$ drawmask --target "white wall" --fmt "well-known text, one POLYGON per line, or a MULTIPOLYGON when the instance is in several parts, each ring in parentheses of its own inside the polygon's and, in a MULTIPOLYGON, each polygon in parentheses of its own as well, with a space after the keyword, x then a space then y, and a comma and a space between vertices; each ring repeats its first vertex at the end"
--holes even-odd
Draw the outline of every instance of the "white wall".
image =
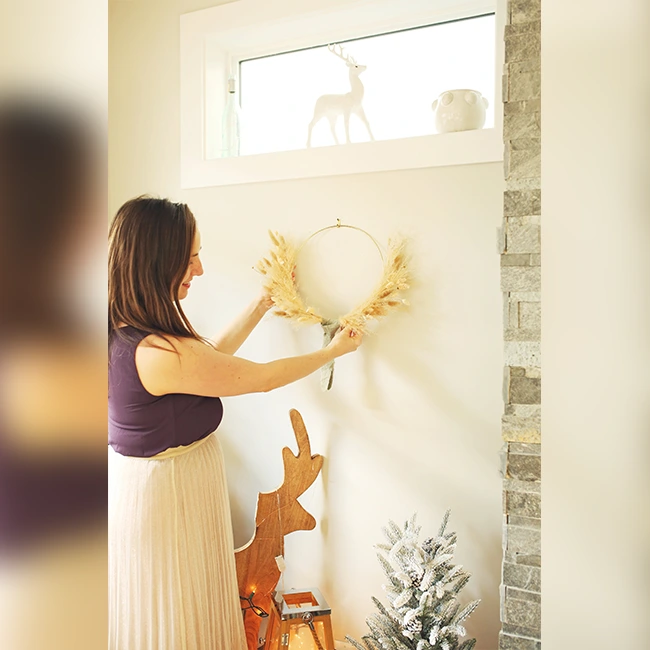
POLYGON ((543 599, 542 633, 546 649, 579 647, 599 650, 611 647, 612 621, 616 621, 616 646, 629 647, 650 636, 650 589, 648 553, 650 546, 650 265, 650 172, 648 102, 650 95, 650 3, 640 0, 625 0, 616 3, 581 0, 570 3, 544 0, 542 11, 542 65, 543 327, 543 556, 542 580, 544 593, 553 595, 543 599), (625 98, 631 87, 640 101, 596 101, 587 109, 584 97, 625 98), (608 567, 605 599, 600 567, 608 567))
MULTIPOLYGON (((180 13, 205 8, 210 2, 135 1, 110 4, 110 159, 110 214, 127 198, 147 192, 187 202, 197 217, 202 234, 205 276, 195 281, 186 309, 199 331, 209 334, 223 326, 259 290, 260 278, 250 267, 269 249, 268 228, 300 239, 337 219, 368 229, 381 243, 398 230, 412 238, 413 264, 417 280, 409 312, 391 315, 355 354, 337 361, 334 387, 328 394, 320 391, 318 374, 272 393, 225 399, 226 416, 220 430, 227 458, 236 542, 241 545, 252 535, 256 492, 273 490, 282 479, 281 447, 294 444, 287 410, 300 409, 310 433, 313 451, 327 457, 321 478, 300 500, 319 522, 315 531, 295 533, 286 538, 286 587, 320 587, 332 606, 336 638, 365 633, 364 619, 372 610, 370 595, 381 596, 382 574, 371 545, 382 540, 380 529, 390 517, 401 523, 416 510, 425 533, 434 534, 446 508, 452 508, 452 527, 459 532, 458 559, 473 575, 466 596, 484 599, 467 628, 485 650, 497 647, 501 534, 501 481, 499 467, 502 359, 501 300, 496 235, 502 212, 501 164, 478 165, 358 175, 185 191, 179 188, 179 107, 178 22, 180 13)), ((243 356, 262 361, 312 350, 321 345, 318 328, 293 329, 288 323, 268 316, 241 350, 243 356)), ((367 280, 377 256, 371 247, 361 247, 359 257, 338 262, 352 276, 367 280)), ((354 304, 353 289, 341 286, 342 295, 354 304)), ((343 282, 339 273, 331 282, 343 282)))

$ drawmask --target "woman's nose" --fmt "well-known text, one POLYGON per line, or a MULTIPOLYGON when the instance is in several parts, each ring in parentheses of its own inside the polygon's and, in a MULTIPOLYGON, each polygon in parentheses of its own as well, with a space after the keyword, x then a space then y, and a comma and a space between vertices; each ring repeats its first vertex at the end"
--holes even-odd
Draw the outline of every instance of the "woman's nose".
POLYGON ((196 276, 200 276, 204 274, 204 272, 202 264, 200 260, 197 260, 196 265, 195 263, 194 274, 196 276))

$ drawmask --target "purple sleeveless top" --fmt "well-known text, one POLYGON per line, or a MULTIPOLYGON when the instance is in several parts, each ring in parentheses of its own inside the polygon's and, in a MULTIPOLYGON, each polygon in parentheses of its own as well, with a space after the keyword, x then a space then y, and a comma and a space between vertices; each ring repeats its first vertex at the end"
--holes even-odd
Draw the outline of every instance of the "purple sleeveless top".
POLYGON ((138 344, 149 334, 128 326, 121 331, 130 339, 126 342, 120 335, 112 334, 109 341, 108 416, 109 445, 117 452, 126 456, 151 457, 171 447, 186 446, 207 436, 217 428, 223 416, 223 407, 220 399, 186 394, 171 394, 156 396, 149 393, 141 383, 135 363, 135 352, 138 344))

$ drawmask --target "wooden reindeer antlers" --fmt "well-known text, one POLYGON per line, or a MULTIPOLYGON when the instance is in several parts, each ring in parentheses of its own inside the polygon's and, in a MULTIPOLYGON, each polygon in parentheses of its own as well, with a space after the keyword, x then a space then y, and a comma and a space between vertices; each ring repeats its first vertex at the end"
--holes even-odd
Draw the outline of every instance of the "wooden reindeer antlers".
MULTIPOLYGON (((280 489, 283 489, 288 499, 294 499, 304 493, 313 483, 321 470, 324 460, 321 455, 311 455, 311 449, 308 434, 301 415, 297 410, 293 409, 290 412, 290 418, 298 446, 299 452, 296 457, 287 446, 282 451, 284 466, 285 480, 280 489)), ((314 524, 308 528, 310 530, 315 527, 315 520, 309 515, 314 524)), ((293 530, 299 530, 305 529, 301 527, 293 530)), ((292 530, 285 530, 286 534, 292 530)))
MULTIPOLYGON (((298 454, 294 455, 288 447, 283 448, 284 480, 281 486, 273 492, 259 494, 256 515, 256 529, 251 540, 235 552, 239 591, 240 596, 247 598, 253 593, 254 605, 268 612, 271 605, 272 594, 281 576, 275 558, 284 555, 284 535, 299 530, 312 530, 317 522, 298 502, 297 498, 307 490, 316 479, 322 467, 324 459, 321 455, 312 455, 307 431, 300 413, 292 408, 290 417, 298 447, 298 454)), ((261 618, 248 608, 245 613, 245 624, 248 650, 256 650, 258 646, 258 635, 261 618)))

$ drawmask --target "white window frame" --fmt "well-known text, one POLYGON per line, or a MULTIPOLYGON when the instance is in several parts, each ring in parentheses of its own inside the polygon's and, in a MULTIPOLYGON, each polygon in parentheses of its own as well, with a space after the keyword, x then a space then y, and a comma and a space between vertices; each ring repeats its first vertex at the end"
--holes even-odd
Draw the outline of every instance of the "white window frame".
POLYGON ((182 15, 180 24, 181 118, 181 185, 183 189, 302 178, 503 161, 501 94, 505 0, 237 0, 230 3, 182 15), (217 158, 218 152, 207 148, 219 142, 220 117, 229 74, 237 69, 240 60, 332 42, 482 14, 495 12, 495 123, 493 128, 413 137, 226 158, 217 158))

